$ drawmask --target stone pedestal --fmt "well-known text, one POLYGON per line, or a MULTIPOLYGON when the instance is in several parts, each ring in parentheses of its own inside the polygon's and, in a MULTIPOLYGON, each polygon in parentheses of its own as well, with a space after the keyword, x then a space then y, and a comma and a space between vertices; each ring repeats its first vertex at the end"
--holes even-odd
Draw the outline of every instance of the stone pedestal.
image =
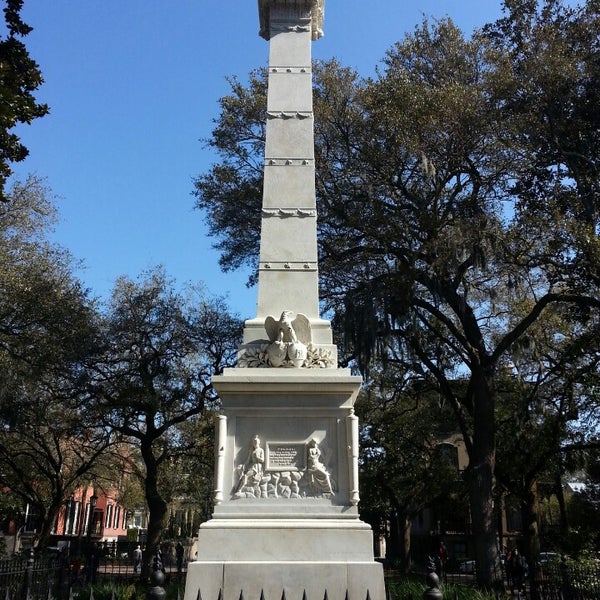
POLYGON ((223 410, 219 420, 215 480, 216 507, 212 519, 200 527, 197 560, 189 564, 185 600, 197 600, 198 592, 204 600, 260 599, 262 594, 265 600, 298 599, 323 599, 326 591, 328 599, 384 599, 382 566, 374 561, 372 531, 358 516, 358 422, 352 407, 362 380, 341 369, 231 369, 212 380, 223 401, 223 410))

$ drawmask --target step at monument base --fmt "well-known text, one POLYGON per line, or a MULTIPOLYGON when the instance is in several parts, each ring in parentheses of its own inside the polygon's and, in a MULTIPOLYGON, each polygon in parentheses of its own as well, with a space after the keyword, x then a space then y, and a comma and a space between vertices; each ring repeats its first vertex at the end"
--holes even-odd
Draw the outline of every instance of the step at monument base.
POLYGON ((301 561, 296 562, 274 561, 263 562, 255 561, 197 561, 189 564, 184 600, 385 600, 385 591, 383 583, 382 564, 372 562, 330 562, 321 560, 317 562, 301 561))
POLYGON ((382 565, 373 560, 372 533, 368 525, 356 518, 349 521, 334 519, 283 520, 235 519, 228 520, 212 519, 201 526, 198 541, 198 560, 188 564, 185 600, 262 600, 289 600, 324 600, 326 591, 328 600, 385 600, 382 565))

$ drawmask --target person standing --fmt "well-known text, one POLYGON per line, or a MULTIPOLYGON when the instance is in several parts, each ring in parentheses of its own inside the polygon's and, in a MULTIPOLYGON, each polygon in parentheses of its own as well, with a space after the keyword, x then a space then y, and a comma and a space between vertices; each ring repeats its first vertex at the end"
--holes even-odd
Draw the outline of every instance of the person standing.
POLYGON ((142 553, 141 546, 139 545, 138 544, 133 553, 133 561, 134 573, 138 573, 141 567, 142 559, 142 553))
POLYGON ((527 571, 528 567, 526 559, 520 554, 517 548, 514 548, 508 562, 511 581, 511 590, 513 594, 520 595, 524 590, 524 583, 527 576, 527 571))
POLYGON ((176 546, 176 559, 177 573, 181 575, 183 568, 184 548, 181 542, 178 542, 176 546))

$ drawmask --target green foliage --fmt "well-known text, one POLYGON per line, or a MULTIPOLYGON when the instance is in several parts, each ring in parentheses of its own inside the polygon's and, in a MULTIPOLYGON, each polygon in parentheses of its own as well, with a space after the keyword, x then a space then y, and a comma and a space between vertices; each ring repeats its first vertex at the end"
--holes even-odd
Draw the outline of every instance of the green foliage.
MULTIPOLYGON (((441 402, 435 386, 415 383, 411 378, 387 368, 378 378, 371 374, 373 379, 361 393, 356 404, 357 414, 364 424, 361 437, 361 515, 381 515, 391 524, 391 528, 398 527, 398 531, 393 531, 387 546, 387 559, 395 562, 398 558, 404 571, 410 570, 411 557, 408 532, 403 530, 410 527, 413 519, 426 507, 434 507, 440 519, 450 516, 449 506, 465 503, 465 486, 460 476, 456 446, 442 444, 455 434, 452 411, 441 402), (451 449, 453 454, 444 453, 444 449, 451 449)), ((467 512, 463 509, 455 515, 467 512)), ((442 527, 448 524, 444 520, 442 527)))
POLYGON ((10 163, 23 161, 28 154, 28 150, 12 130, 18 123, 31 123, 33 119, 44 116, 49 110, 47 105, 37 103, 32 93, 44 82, 38 66, 30 57, 25 45, 21 39, 31 32, 31 27, 24 23, 20 16, 23 0, 5 0, 3 12, 7 31, 5 36, 0 37, 0 201, 7 201, 4 190, 7 178, 12 174, 10 163))
MULTIPOLYGON (((416 600, 422 598, 426 587, 425 583, 412 579, 400 579, 392 577, 387 577, 385 582, 388 597, 392 600, 416 600)), ((451 584, 446 585, 441 585, 442 597, 445 600, 493 600, 497 597, 491 594, 487 594, 471 587, 451 584)))
MULTIPOLYGON (((422 23, 388 52, 376 77, 366 81, 334 61, 314 66, 314 95, 321 294, 341 343, 343 362, 358 366, 365 375, 406 372, 416 381, 435 382, 436 389, 452 412, 469 454, 470 500, 481 584, 490 585, 494 570, 487 557, 494 554, 493 482, 495 466, 497 388, 509 379, 514 410, 499 407, 505 448, 521 448, 521 458, 510 472, 508 459, 499 458, 506 484, 531 493, 537 475, 563 452, 590 441, 597 423, 597 395, 586 391, 596 387, 599 304, 598 125, 598 2, 571 9, 558 0, 523 1, 506 1, 502 19, 467 38, 449 19, 422 23), (527 481, 516 482, 519 467, 528 467, 527 481), (584 414, 592 416, 591 428, 582 427, 584 414), (466 386, 453 386, 458 377, 465 377, 466 386), (509 437, 511 418, 518 435, 509 437)), ((204 210, 226 268, 256 261, 259 216, 249 222, 244 211, 259 213, 259 182, 264 140, 265 74, 252 73, 247 87, 234 80, 209 143, 224 159, 195 182, 199 208, 204 210)))
MULTIPOLYGON (((141 600, 146 598, 147 591, 143 586, 133 583, 126 584, 104 583, 98 583, 100 584, 86 585, 73 594, 74 600, 87 600, 93 595, 94 600, 130 600, 141 600)), ((176 594, 175 596, 167 596, 169 600, 177 598, 176 594)))
MULTIPOLYGON (((148 593, 148 586, 140 583, 121 584, 112 582, 114 583, 102 583, 84 586, 73 595, 74 600, 89 600, 91 592, 95 600, 135 600, 146 600, 148 593)), ((166 593, 165 600, 176 600, 183 597, 184 588, 181 584, 174 582, 165 583, 163 587, 166 593)))
POLYGON ((586 452, 584 465, 588 476, 584 478, 585 485, 584 489, 571 495, 568 500, 567 509, 570 527, 564 543, 564 550, 568 555, 582 559, 591 553, 597 560, 600 546, 600 452, 597 448, 586 452))
MULTIPOLYGON (((144 499, 149 511, 147 547, 156 547, 167 524, 167 503, 181 490, 192 463, 191 459, 201 439, 190 433, 195 427, 197 433, 203 429, 205 413, 215 408, 218 399, 209 379, 235 360, 241 325, 240 320, 229 314, 222 299, 207 297, 201 288, 191 289, 185 294, 174 289, 161 267, 143 274, 136 282, 124 276, 117 281, 104 319, 101 343, 89 363, 88 391, 90 398, 90 409, 109 431, 117 432, 127 444, 122 459, 128 470, 143 483, 144 499)), ((205 441, 211 441, 210 435, 204 435, 205 441)))
POLYGON ((442 588, 444 598, 459 600, 490 600, 497 597, 495 595, 489 594, 473 588, 459 585, 443 585, 442 588))
POLYGON ((73 273, 73 261, 67 252, 49 243, 47 237, 55 212, 50 192, 39 178, 31 177, 23 183, 16 182, 8 192, 9 202, 0 204, 0 486, 7 488, 24 503, 28 502, 41 521, 38 526, 41 546, 45 543, 61 506, 83 475, 89 472, 99 455, 109 442, 108 432, 96 428, 82 404, 82 364, 95 340, 95 314, 93 306, 73 273))
POLYGON ((409 598, 421 598, 425 589, 425 584, 411 579, 396 579, 398 578, 387 577, 385 581, 386 590, 391 600, 405 600, 409 598))

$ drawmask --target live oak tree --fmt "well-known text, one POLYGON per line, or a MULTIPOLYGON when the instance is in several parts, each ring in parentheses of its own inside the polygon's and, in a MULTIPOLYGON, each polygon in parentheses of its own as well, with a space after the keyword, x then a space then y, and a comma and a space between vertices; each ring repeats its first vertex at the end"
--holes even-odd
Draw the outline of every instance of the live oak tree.
MULTIPOLYGON (((464 483, 461 479, 455 446, 444 442, 453 438, 455 433, 454 419, 440 397, 435 386, 428 385, 427 381, 401 369, 388 367, 375 375, 371 371, 371 381, 360 394, 356 404, 356 411, 363 425, 361 436, 361 516, 377 527, 381 518, 388 520, 390 535, 386 548, 386 559, 406 572, 410 570, 412 561, 411 542, 412 522, 424 509, 451 505, 451 499, 460 503, 464 496, 464 483)), ((439 536, 433 536, 429 547, 424 550, 432 556, 437 556, 440 540, 439 536)), ((435 517, 440 520, 448 516, 446 510, 438 510, 435 517)))
MULTIPOLYGON (((415 371, 425 370, 453 411, 471 461, 467 471, 479 585, 491 587, 497 562, 493 503, 496 450, 496 384, 499 372, 506 369, 512 350, 556 306, 560 306, 576 332, 596 323, 600 305, 597 292, 598 227, 595 212, 587 208, 597 202, 592 176, 597 154, 587 150, 575 161, 573 145, 581 138, 593 151, 597 130, 585 99, 597 89, 597 43, 569 45, 581 53, 568 73, 575 81, 578 68, 586 69, 570 94, 570 105, 579 101, 578 131, 567 151, 562 141, 571 130, 570 112, 555 111, 551 128, 534 121, 542 100, 559 95, 552 86, 562 75, 563 60, 540 60, 541 53, 556 48, 543 37, 590 40, 595 26, 594 2, 581 12, 565 10, 559 2, 506 2, 504 20, 466 39, 450 20, 422 24, 389 51, 376 78, 365 80, 334 62, 315 66, 315 121, 321 291, 325 310, 331 313, 349 364, 357 364, 368 378, 369 365, 412 361, 415 371), (522 36, 536 41, 507 52, 522 36), (525 85, 527 69, 538 74, 531 87, 525 85), (463 390, 451 385, 458 375, 468 382, 463 390), (589 169, 574 186, 575 169, 589 169), (560 148, 565 158, 559 165, 555 159, 560 148)), ((264 76, 254 72, 246 88, 234 79, 231 94, 221 100, 221 113, 209 143, 224 159, 196 181, 197 206, 205 211, 226 269, 256 262, 258 226, 260 218, 260 163, 264 138, 264 76)))
POLYGON ((30 56, 22 40, 33 29, 23 21, 20 14, 24 0, 4 0, 4 17, 6 32, 0 39, 0 201, 7 201, 4 189, 7 179, 12 173, 10 163, 23 161, 29 152, 13 129, 19 123, 30 124, 33 119, 41 117, 48 113, 48 106, 37 102, 33 94, 44 81, 38 65, 30 56))
MULTIPOLYGON (((48 241, 48 235, 54 223, 56 211, 52 194, 42 178, 31 176, 23 182, 14 182, 8 193, 9 202, 0 205, 0 367, 3 361, 15 361, 13 365, 27 365, 32 368, 45 369, 79 352, 82 344, 82 334, 91 334, 94 308, 81 284, 73 274, 75 263, 68 251, 48 241)), ((3 389, 7 387, 9 380, 3 380, 3 389)))
MULTIPOLYGON (((600 353, 597 326, 588 322, 585 328, 574 322, 560 304, 545 311, 545 318, 534 324, 520 343, 512 348, 511 361, 497 377, 498 403, 496 415, 498 449, 497 454, 496 474, 498 493, 507 492, 518 500, 523 519, 524 549, 530 563, 532 597, 536 597, 536 564, 540 549, 540 503, 545 498, 556 496, 560 506, 564 506, 562 483, 568 475, 566 470, 577 465, 578 455, 597 446, 598 404, 595 391, 598 386, 600 353)), ((568 523, 563 509, 560 537, 554 540, 560 549, 567 552, 568 523)))
POLYGON ((74 394, 71 385, 59 386, 53 376, 50 380, 22 383, 20 387, 21 395, 13 400, 17 405, 2 409, 2 430, 0 434, 0 485, 21 501, 21 506, 29 505, 30 517, 35 517, 36 529, 36 547, 42 548, 46 547, 58 516, 71 494, 83 483, 96 478, 94 474, 111 442, 110 434, 89 420, 79 397, 74 394))
POLYGON ((94 344, 95 332, 95 314, 93 306, 74 274, 74 263, 66 251, 48 242, 47 237, 55 210, 50 192, 39 178, 31 177, 23 183, 15 183, 7 193, 8 202, 0 205, 0 486, 19 499, 21 505, 28 503, 38 519, 38 545, 45 545, 60 509, 83 476, 89 473, 110 440, 109 436, 88 419, 80 384, 84 361, 94 344))
MULTIPOLYGON (((174 452, 166 459, 164 468, 160 469, 158 483, 162 496, 170 501, 169 512, 161 537, 162 542, 182 537, 193 538, 197 533, 200 523, 209 520, 212 510, 214 455, 214 426, 218 411, 206 408, 202 414, 174 426, 181 451, 174 452)), ((145 490, 146 470, 137 445, 132 445, 128 443, 115 450, 114 457, 119 473, 119 485, 117 489, 119 501, 126 510, 133 511, 145 508, 147 504, 145 490)), ((115 487, 114 468, 105 476, 106 484, 115 487)))
MULTIPOLYGON (((526 209, 527 198, 520 195, 523 147, 502 134, 505 105, 494 97, 496 86, 506 78, 505 66, 483 36, 466 41, 448 21, 431 28, 426 24, 387 54, 382 75, 366 86, 362 152, 364 167, 343 180, 353 201, 331 192, 331 203, 351 212, 352 220, 344 218, 343 236, 336 231, 327 247, 333 260, 346 259, 339 270, 345 275, 338 299, 344 302, 354 345, 365 360, 376 346, 361 334, 362 323, 377 322, 376 340, 382 359, 399 343, 430 371, 455 414, 471 460, 466 475, 469 485, 479 584, 489 587, 494 576, 494 500, 496 378, 510 351, 539 319, 547 326, 546 312, 556 304, 596 315, 599 305, 594 288, 581 286, 572 273, 571 261, 558 262, 554 234, 560 235, 564 220, 555 221, 551 234, 545 237, 526 209), (467 372, 469 384, 464 395, 455 394, 450 384, 456 373, 467 372), (527 311, 514 310, 527 302, 527 311)), ((571 317, 585 328, 586 319, 571 317)))
POLYGON ((186 444, 190 449, 187 453, 174 462, 172 480, 173 496, 179 498, 181 503, 180 508, 185 509, 188 517, 186 523, 174 522, 170 524, 171 533, 173 538, 179 534, 183 536, 194 537, 197 533, 199 524, 209 519, 212 512, 214 483, 213 479, 214 469, 215 428, 219 410, 206 410, 196 419, 182 423, 179 427, 179 435, 186 440, 186 444))
POLYGON ((145 501, 149 510, 147 545, 150 552, 145 553, 144 573, 148 574, 148 564, 167 524, 168 506, 173 488, 169 473, 175 464, 192 451, 199 440, 185 434, 183 428, 200 419, 205 411, 215 407, 217 398, 209 379, 234 362, 242 323, 229 313, 223 300, 209 298, 199 290, 188 295, 176 291, 160 267, 144 274, 137 282, 122 276, 116 283, 104 320, 103 343, 91 363, 91 378, 89 382, 90 403, 107 428, 132 444, 140 458, 141 476, 143 480, 145 501))
POLYGON ((600 543, 600 452, 595 449, 585 453, 584 459, 585 487, 570 498, 568 508, 573 527, 573 531, 569 537, 571 555, 583 555, 587 554, 592 558, 597 558, 597 549, 600 543))
MULTIPOLYGON (((597 2, 584 2, 575 7, 566 7, 559 1, 538 2, 509 0, 504 18, 483 29, 496 62, 496 84, 492 97, 505 118, 499 135, 515 163, 516 177, 512 180, 515 212, 522 231, 535 241, 541 273, 557 290, 573 292, 577 295, 598 298, 599 231, 600 119, 594 107, 598 103, 600 6, 597 2)), ((526 417, 528 426, 543 423, 550 436, 523 432, 520 441, 530 458, 521 460, 521 481, 529 534, 536 531, 535 507, 536 469, 554 464, 555 489, 562 506, 560 483, 564 463, 592 442, 596 433, 598 406, 596 390, 598 374, 597 350, 598 328, 597 312, 588 303, 576 301, 547 310, 534 331, 530 330, 512 353, 533 359, 525 376, 517 373, 523 393, 521 409, 514 412, 526 417)), ((535 557, 539 549, 535 535, 530 535, 530 556, 535 557)), ((567 524, 564 518, 563 540, 567 533, 567 524)), ((532 270, 532 264, 526 263, 522 266, 532 270)))

